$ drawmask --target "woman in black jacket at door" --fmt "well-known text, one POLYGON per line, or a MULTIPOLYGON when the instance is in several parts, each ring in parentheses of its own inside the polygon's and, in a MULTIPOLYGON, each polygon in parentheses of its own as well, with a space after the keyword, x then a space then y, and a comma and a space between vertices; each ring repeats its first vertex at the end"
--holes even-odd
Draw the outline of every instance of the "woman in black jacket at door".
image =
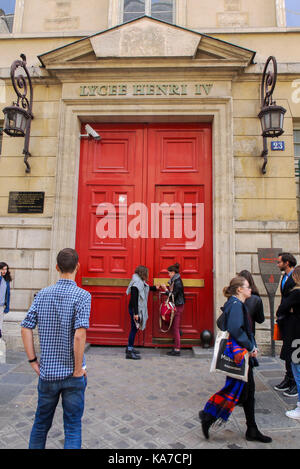
POLYGON ((167 353, 167 355, 174 356, 180 356, 180 349, 181 345, 180 340, 180 326, 181 318, 183 313, 185 300, 183 283, 179 273, 180 267, 179 263, 175 263, 167 268, 170 279, 168 283, 169 287, 168 288, 164 285, 160 285, 165 291, 166 294, 172 294, 174 297, 175 308, 176 306, 175 313, 172 328, 174 339, 174 349, 167 353))

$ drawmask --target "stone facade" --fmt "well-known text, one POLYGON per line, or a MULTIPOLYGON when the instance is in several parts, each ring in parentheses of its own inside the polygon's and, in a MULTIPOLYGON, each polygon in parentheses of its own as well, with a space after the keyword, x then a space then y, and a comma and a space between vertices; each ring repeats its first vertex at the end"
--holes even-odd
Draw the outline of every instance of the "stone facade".
POLYGON ((101 122, 140 122, 145 116, 153 122, 194 122, 198 120, 213 122, 214 298, 216 317, 223 301, 222 288, 235 273, 243 269, 251 270, 264 297, 267 320, 258 330, 258 339, 261 346, 268 346, 270 341, 270 322, 267 296, 259 275, 257 247, 279 247, 299 256, 299 233, 297 207, 297 190, 294 169, 293 129, 300 120, 300 108, 297 85, 300 69, 297 46, 299 31, 285 28, 283 2, 266 1, 213 0, 207 12, 207 3, 201 0, 176 0, 176 27, 146 17, 123 26, 117 26, 121 21, 119 0, 91 1, 88 9, 82 10, 80 0, 47 2, 47 7, 38 0, 17 0, 13 34, 0 33, 0 42, 4 52, 0 58, 0 78, 4 84, 3 108, 15 99, 9 76, 10 63, 22 52, 26 54, 34 86, 34 109, 30 145, 31 174, 25 174, 22 156, 23 139, 12 139, 4 135, 0 160, 0 257, 10 265, 13 275, 11 312, 6 318, 4 331, 9 348, 20 346, 19 324, 32 301, 35 292, 56 280, 55 257, 58 250, 66 246, 75 246, 76 217, 80 144, 80 122, 85 119, 101 122), (278 80, 274 95, 277 103, 287 109, 282 139, 285 143, 285 152, 270 152, 266 175, 262 175, 262 142, 258 113, 260 109, 260 82, 264 63, 270 54, 275 54, 278 62, 278 80), (12 191, 45 191, 44 214, 31 216, 7 214, 8 194, 12 191), (172 85, 167 94, 155 91, 166 83, 172 85), (40 15, 31 15, 38 8, 40 15))

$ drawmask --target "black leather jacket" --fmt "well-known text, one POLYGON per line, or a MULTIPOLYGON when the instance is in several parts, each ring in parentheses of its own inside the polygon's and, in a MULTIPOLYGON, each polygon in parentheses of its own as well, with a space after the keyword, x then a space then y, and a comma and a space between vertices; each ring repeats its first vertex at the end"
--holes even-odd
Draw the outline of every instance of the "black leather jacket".
POLYGON ((172 279, 168 282, 169 284, 169 292, 171 292, 174 296, 174 301, 176 306, 182 305, 185 303, 184 288, 182 280, 179 274, 175 274, 172 279))

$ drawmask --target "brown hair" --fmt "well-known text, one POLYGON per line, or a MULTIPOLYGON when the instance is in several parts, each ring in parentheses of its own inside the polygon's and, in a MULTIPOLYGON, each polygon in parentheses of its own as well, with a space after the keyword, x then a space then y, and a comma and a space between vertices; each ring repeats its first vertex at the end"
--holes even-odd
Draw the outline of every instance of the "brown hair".
POLYGON ((293 270, 292 276, 295 282, 299 287, 300 285, 300 266, 296 266, 298 267, 295 267, 294 272, 293 270))
POLYGON ((135 272, 142 280, 146 281, 148 280, 149 272, 148 268, 142 265, 139 265, 135 270, 135 272))
POLYGON ((179 273, 180 268, 180 264, 178 263, 176 263, 172 265, 167 268, 168 271, 171 272, 179 273))
POLYGON ((58 253, 57 258, 57 264, 59 269, 61 273, 73 273, 75 270, 78 263, 79 258, 77 252, 73 249, 69 248, 65 248, 58 253))
POLYGON ((228 298, 236 294, 238 289, 239 288, 244 286, 246 280, 245 277, 239 276, 235 277, 230 281, 230 282, 229 286, 223 288, 223 295, 228 298))
POLYGON ((254 294, 260 296, 258 289, 255 283, 251 273, 247 270, 242 270, 239 274, 238 272, 238 276, 243 277, 247 280, 251 289, 253 295, 254 294))

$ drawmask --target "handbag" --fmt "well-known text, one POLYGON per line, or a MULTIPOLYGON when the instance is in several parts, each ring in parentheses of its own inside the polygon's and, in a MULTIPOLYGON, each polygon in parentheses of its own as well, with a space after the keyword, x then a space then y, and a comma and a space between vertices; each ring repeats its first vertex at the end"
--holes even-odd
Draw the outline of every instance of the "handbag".
POLYGON ((218 331, 214 347, 213 359, 211 365, 210 372, 214 372, 223 374, 229 377, 233 378, 247 382, 248 380, 249 360, 249 356, 248 351, 244 356, 244 358, 241 365, 237 364, 233 359, 224 353, 227 347, 227 343, 229 338, 229 331, 218 331))
POLYGON ((174 298, 173 294, 169 294, 167 298, 164 302, 162 302, 160 306, 159 323, 160 328, 161 332, 165 333, 169 331, 172 325, 175 313, 176 307, 175 308, 174 298), (163 327, 168 327, 167 329, 163 329, 163 327), (172 299, 172 301, 169 300, 172 299))
POLYGON ((274 325, 273 336, 273 340, 275 341, 282 340, 282 338, 279 326, 276 322, 274 325))

